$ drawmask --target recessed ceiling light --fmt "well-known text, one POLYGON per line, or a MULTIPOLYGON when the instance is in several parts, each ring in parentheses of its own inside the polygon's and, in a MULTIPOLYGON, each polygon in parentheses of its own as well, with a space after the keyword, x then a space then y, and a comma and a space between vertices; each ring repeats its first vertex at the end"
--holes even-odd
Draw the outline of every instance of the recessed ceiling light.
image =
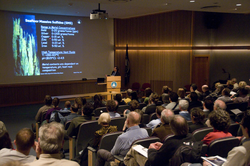
POLYGON ((238 7, 242 5, 239 3, 235 5, 238 7))
POLYGON ((194 0, 190 0, 190 3, 194 3, 196 1, 194 0))
POLYGON ((237 10, 237 8, 236 8, 233 10, 237 10))

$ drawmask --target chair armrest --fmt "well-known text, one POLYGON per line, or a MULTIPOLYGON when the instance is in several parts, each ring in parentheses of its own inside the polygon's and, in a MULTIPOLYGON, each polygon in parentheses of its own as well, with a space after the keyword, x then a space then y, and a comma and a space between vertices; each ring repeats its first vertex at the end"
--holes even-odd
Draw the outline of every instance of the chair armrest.
POLYGON ((88 151, 90 151, 94 153, 98 151, 97 150, 90 146, 87 147, 88 151))
POLYGON ((69 160, 73 159, 75 156, 75 149, 76 145, 75 147, 76 142, 76 138, 74 135, 73 137, 69 137, 69 160))
POLYGON ((201 156, 206 156, 208 147, 208 145, 204 144, 202 145, 201 156))

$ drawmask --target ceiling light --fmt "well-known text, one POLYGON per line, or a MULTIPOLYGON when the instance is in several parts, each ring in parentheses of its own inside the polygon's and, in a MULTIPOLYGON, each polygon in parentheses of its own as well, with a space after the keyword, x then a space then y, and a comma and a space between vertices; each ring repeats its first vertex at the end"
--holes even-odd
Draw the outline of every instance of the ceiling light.
POLYGON ((239 3, 235 5, 238 7, 242 5, 239 3))
POLYGON ((194 3, 196 1, 194 0, 190 0, 190 3, 194 3))

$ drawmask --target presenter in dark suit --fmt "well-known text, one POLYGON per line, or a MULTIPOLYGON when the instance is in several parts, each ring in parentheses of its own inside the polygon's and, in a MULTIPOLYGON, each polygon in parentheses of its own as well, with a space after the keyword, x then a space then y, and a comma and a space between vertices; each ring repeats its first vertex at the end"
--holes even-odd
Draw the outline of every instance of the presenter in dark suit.
POLYGON ((120 76, 119 69, 117 66, 115 66, 113 72, 112 70, 111 76, 120 76))

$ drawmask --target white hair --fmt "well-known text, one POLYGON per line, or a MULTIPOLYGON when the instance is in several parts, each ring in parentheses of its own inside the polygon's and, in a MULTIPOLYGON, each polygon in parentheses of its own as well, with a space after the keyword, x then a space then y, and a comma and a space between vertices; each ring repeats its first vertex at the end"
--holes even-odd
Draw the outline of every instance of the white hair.
POLYGON ((187 100, 180 100, 179 103, 180 108, 183 110, 187 110, 189 106, 189 104, 187 100))

